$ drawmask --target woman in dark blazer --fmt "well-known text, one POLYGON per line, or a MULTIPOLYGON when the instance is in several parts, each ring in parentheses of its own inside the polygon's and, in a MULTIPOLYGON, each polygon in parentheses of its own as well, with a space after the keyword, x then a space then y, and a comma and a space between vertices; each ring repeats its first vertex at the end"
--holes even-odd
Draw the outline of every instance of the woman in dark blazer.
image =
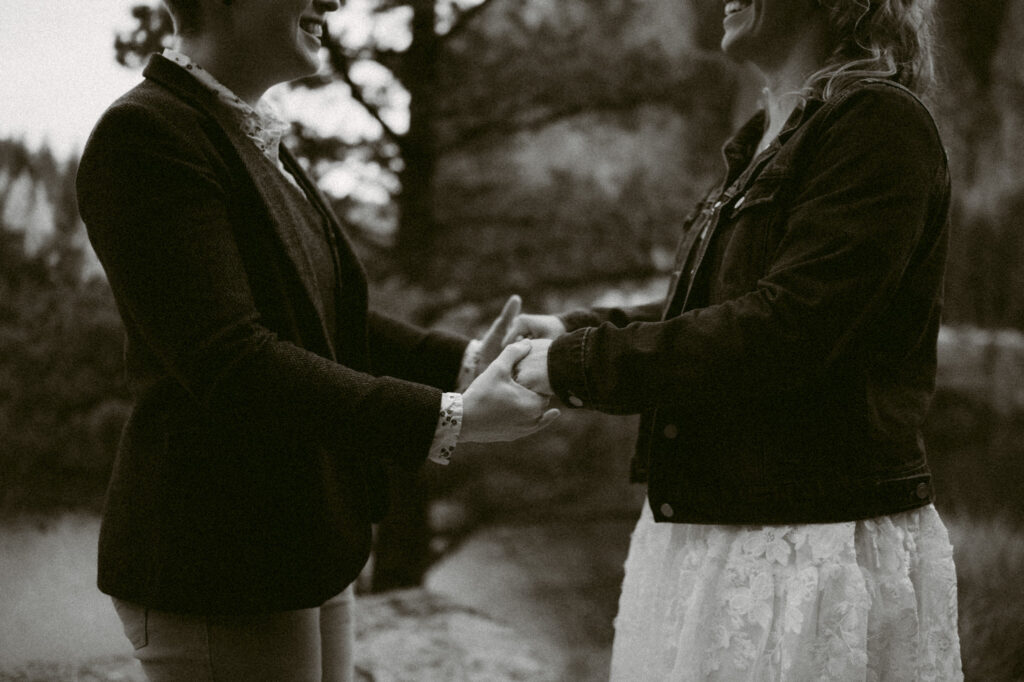
POLYGON ((534 431, 558 415, 543 398, 511 381, 511 370, 524 348, 507 350, 463 392, 456 392, 457 376, 473 365, 466 338, 421 330, 368 311, 365 274, 324 198, 280 141, 282 128, 260 100, 267 87, 316 72, 325 15, 339 6, 329 0, 168 0, 181 47, 150 58, 143 82, 112 105, 98 122, 84 151, 78 176, 79 209, 109 280, 125 326, 127 377, 134 400, 115 464, 100 534, 99 588, 112 597, 144 669, 151 680, 340 680, 352 677, 348 588, 368 558, 372 525, 387 507, 385 465, 416 469, 428 456, 443 463, 458 441, 508 440, 534 431))

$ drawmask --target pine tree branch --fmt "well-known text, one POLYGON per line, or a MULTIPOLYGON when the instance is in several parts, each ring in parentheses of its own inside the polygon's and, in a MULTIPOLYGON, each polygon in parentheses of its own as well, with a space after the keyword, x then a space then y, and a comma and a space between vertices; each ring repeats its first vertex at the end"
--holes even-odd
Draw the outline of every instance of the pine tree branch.
POLYGON ((511 112, 483 117, 473 124, 464 126, 457 137, 438 144, 438 153, 442 155, 462 148, 477 140, 491 135, 510 136, 525 132, 535 132, 553 124, 587 113, 605 112, 613 113, 634 111, 640 104, 660 101, 654 98, 640 99, 624 97, 599 101, 574 102, 555 107, 537 108, 526 114, 515 115, 511 112))
POLYGON ((383 118, 379 107, 368 100, 365 96, 362 86, 358 85, 350 76, 350 63, 348 58, 345 54, 341 45, 333 35, 325 34, 323 44, 327 49, 332 67, 349 87, 353 99, 364 108, 367 113, 379 123, 385 135, 401 146, 402 141, 404 136, 393 129, 383 118))
POLYGON ((461 11, 453 22, 451 29, 445 35, 446 39, 455 37, 469 26, 474 18, 480 14, 487 8, 495 2, 492 0, 484 0, 478 4, 461 11))

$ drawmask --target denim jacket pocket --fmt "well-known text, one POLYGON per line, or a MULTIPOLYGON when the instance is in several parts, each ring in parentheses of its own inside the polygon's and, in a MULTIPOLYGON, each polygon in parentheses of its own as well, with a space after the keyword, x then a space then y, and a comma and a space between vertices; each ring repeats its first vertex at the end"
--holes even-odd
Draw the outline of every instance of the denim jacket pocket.
POLYGON ((769 267, 770 257, 782 236, 777 217, 788 176, 768 171, 759 176, 744 189, 730 199, 723 210, 723 219, 719 227, 718 262, 711 285, 711 300, 715 302, 741 295, 754 289, 769 267))
POLYGON ((764 172, 759 176, 744 190, 737 193, 736 197, 732 200, 728 215, 729 220, 736 220, 744 213, 757 207, 778 202, 780 193, 789 174, 769 171, 764 172))

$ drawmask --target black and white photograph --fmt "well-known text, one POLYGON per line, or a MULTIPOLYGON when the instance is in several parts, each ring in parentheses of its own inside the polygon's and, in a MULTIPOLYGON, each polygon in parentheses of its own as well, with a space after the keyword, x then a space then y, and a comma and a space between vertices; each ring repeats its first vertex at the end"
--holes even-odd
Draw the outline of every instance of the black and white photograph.
POLYGON ((1023 682, 1024 666, 1024 0, 19 0, 0 4, 0 682, 1023 682))

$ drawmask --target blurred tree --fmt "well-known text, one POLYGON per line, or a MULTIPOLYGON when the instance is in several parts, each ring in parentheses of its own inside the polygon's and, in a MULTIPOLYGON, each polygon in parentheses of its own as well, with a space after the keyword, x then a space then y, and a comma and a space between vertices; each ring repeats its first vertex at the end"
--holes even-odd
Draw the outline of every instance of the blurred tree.
POLYGON ((739 71, 715 49, 720 31, 720 5, 713 21, 706 3, 632 0, 502 0, 458 40, 449 44, 441 64, 442 95, 436 129, 437 143, 443 150, 435 180, 435 215, 441 227, 433 281, 458 294, 517 290, 527 296, 527 306, 539 304, 545 290, 626 281, 659 275, 671 264, 679 224, 719 172, 719 146, 731 130, 741 102, 739 71))
POLYGON ((949 152, 953 177, 953 228, 947 276, 947 301, 945 319, 948 324, 1024 329, 1024 232, 1021 228, 1020 208, 1024 203, 1024 163, 1020 151, 1024 146, 1024 50, 1024 3, 1020 0, 999 0, 982 5, 956 0, 942 0, 939 4, 940 86, 932 97, 949 152))
MULTIPOLYGON (((355 134, 322 124, 329 112, 312 121, 295 114, 291 145, 320 179, 339 169, 370 178, 384 201, 362 203, 352 194, 338 199, 337 207, 368 243, 394 247, 374 251, 368 265, 373 277, 395 257, 401 275, 435 290, 449 285, 456 298, 489 301, 511 286, 642 276, 658 272, 674 242, 673 229, 718 162, 718 145, 731 128, 737 79, 716 50, 721 11, 696 0, 681 3, 611 0, 559 2, 537 0, 351 0, 333 18, 325 43, 329 67, 320 75, 297 83, 299 88, 341 87, 349 101, 359 104, 370 126, 355 134), (584 167, 559 175, 545 196, 523 196, 516 177, 495 179, 499 191, 482 191, 470 168, 453 186, 451 174, 439 179, 452 158, 488 150, 497 139, 507 142, 498 162, 513 174, 512 144, 556 126, 596 116, 607 126, 625 132, 664 123, 679 132, 671 120, 658 123, 648 113, 659 109, 701 131, 688 136, 671 175, 643 167, 642 148, 613 191, 589 178, 573 179, 597 171, 584 167), (552 238, 559 240, 557 253, 579 257, 585 253, 568 248, 568 239, 586 225, 549 225, 552 220, 566 220, 578 207, 601 216, 591 251, 597 255, 595 262, 541 267, 536 278, 525 273, 534 257, 553 262, 552 238), (483 200, 490 214, 512 207, 503 220, 526 225, 528 230, 490 233, 490 225, 473 234, 483 200), (648 197, 661 196, 659 203, 637 213, 621 188, 631 182, 648 197), (522 269, 498 251, 520 253, 529 261, 522 269), (476 247, 493 247, 496 253, 477 253, 476 247), (455 204, 472 210, 452 213, 455 204), (524 215, 532 204, 538 211, 524 215)), ((136 67, 147 53, 167 45, 171 23, 161 8, 151 2, 134 9, 135 27, 116 38, 118 60, 136 67)), ((435 297, 433 310, 421 311, 420 321, 430 321, 452 304, 452 296, 435 297)), ((678 144, 673 138, 662 138, 661 148, 678 144)))
POLYGON ((943 50, 939 58, 948 63, 952 59, 959 61, 974 80, 985 86, 990 82, 993 57, 1000 43, 998 37, 1012 0, 989 0, 983 3, 972 2, 968 0, 939 0, 936 4, 939 18, 939 33, 943 50))
POLYGON ((1 140, 0 145, 0 176, 11 181, 0 183, 0 307, 0 514, 80 506, 98 509, 128 405, 120 357, 122 332, 113 301, 104 280, 88 277, 84 269, 84 240, 73 191, 76 162, 58 163, 48 149, 30 150, 19 141, 1 140), (34 202, 43 202, 52 225, 34 226, 29 216, 40 214, 34 202), (15 187, 30 187, 25 193, 30 201, 8 201, 15 187))

